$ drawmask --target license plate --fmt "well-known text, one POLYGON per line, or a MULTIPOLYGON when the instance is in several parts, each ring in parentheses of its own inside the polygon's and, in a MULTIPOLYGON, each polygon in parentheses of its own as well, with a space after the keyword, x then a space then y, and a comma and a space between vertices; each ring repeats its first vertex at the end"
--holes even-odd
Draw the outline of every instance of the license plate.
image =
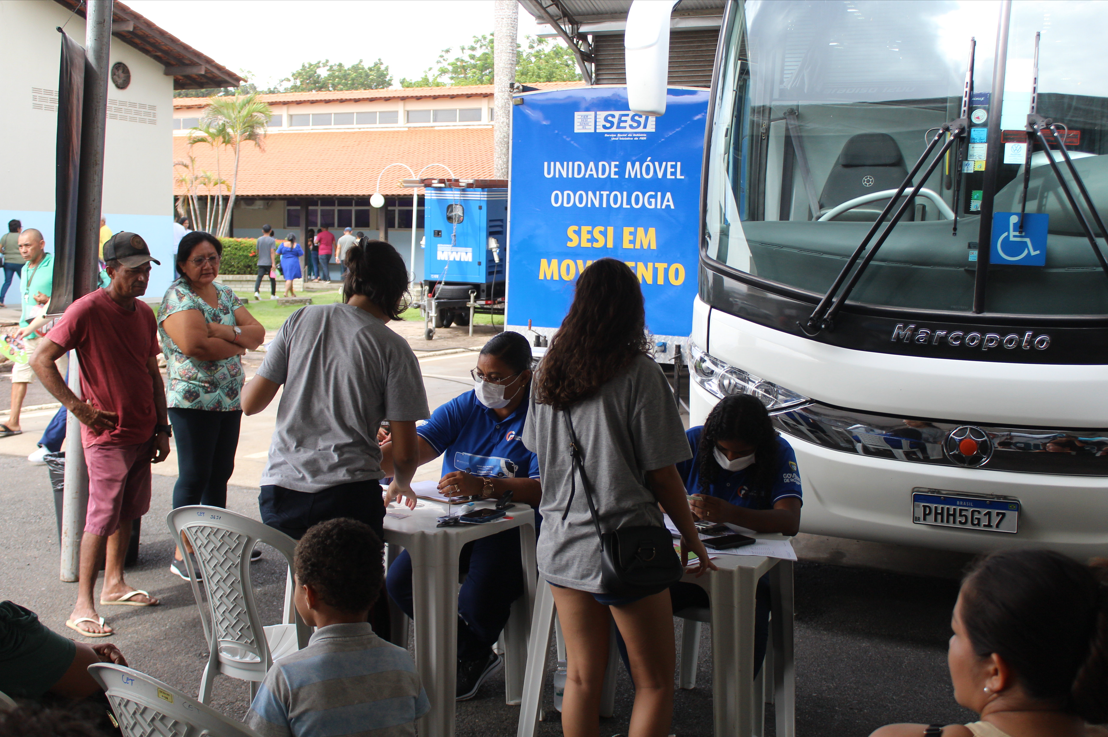
POLYGON ((955 495, 928 490, 924 491, 913 491, 913 523, 918 524, 1014 534, 1018 532, 1018 523, 1021 504, 1015 499, 990 499, 955 495))

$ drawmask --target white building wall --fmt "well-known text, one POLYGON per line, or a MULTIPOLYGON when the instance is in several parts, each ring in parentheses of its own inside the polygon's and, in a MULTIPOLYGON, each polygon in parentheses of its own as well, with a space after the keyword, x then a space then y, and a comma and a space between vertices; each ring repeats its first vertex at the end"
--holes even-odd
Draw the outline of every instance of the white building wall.
MULTIPOLYGON (((51 0, 0 0, 0 29, 4 29, 4 50, 0 62, 0 98, 6 102, 0 120, 0 173, 0 224, 5 232, 8 220, 15 218, 43 232, 49 251, 54 252, 55 164, 57 117, 56 104, 59 74, 60 38, 56 28, 65 24, 65 33, 84 46, 85 21, 51 0)), ((172 110, 173 78, 165 75, 163 66, 113 36, 110 54, 111 65, 121 60, 131 70, 131 85, 122 91, 109 82, 105 158, 103 214, 113 231, 128 230, 142 234, 163 266, 154 268, 147 297, 160 297, 172 280, 172 110)), ((19 293, 14 284, 7 296, 7 304, 19 304, 19 293)))

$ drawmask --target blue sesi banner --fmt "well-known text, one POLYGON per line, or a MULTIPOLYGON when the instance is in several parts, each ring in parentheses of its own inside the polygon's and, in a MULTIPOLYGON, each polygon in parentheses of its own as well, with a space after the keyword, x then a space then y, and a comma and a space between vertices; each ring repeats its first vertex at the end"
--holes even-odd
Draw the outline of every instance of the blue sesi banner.
POLYGON ((507 317, 507 324, 522 325, 531 320, 536 327, 559 327, 570 303, 576 278, 593 261, 609 256, 624 261, 637 274, 645 297, 647 326, 656 335, 687 336, 691 331, 693 301, 697 291, 699 197, 708 96, 707 90, 670 88, 665 116, 651 117, 629 112, 625 87, 594 87, 531 93, 518 96, 513 107, 507 317))

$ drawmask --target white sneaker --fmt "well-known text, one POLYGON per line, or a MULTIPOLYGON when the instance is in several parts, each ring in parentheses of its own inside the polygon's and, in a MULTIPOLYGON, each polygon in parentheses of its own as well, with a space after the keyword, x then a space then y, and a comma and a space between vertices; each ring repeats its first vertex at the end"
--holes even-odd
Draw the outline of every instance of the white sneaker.
POLYGON ((253 296, 256 301, 260 301, 260 296, 259 292, 255 292, 253 296))
POLYGON ((46 454, 50 452, 45 446, 41 446, 35 450, 35 451, 28 455, 27 460, 31 463, 37 465, 45 465, 45 461, 44 458, 46 454))

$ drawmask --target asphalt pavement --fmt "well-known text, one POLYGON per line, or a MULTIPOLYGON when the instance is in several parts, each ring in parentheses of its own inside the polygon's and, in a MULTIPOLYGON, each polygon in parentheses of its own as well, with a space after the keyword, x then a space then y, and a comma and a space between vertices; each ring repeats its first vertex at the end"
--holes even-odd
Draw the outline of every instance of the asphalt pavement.
MULTIPOLYGON (((928 723, 966 721, 973 717, 954 703, 945 658, 951 611, 958 592, 957 573, 967 558, 892 546, 853 543, 801 535, 796 542, 802 560, 796 567, 796 613, 797 735, 866 735, 884 723, 906 721, 928 723)), ((176 459, 173 455, 155 473, 152 508, 143 521, 139 563, 127 572, 127 582, 162 599, 157 608, 103 607, 100 612, 117 630, 112 638, 135 667, 187 692, 196 692, 208 653, 199 616, 189 585, 168 571, 173 545, 165 522, 176 474, 176 459)), ((63 626, 76 597, 76 585, 59 580, 59 556, 52 495, 46 467, 29 465, 25 459, 53 411, 45 410, 25 414, 24 435, 0 440, 0 495, 6 511, 0 517, 0 538, 4 541, 0 580, 0 596, 36 610, 46 625, 64 634, 73 634, 63 626)), ((475 351, 488 336, 478 333, 471 339, 456 328, 438 331, 434 341, 417 346, 432 408, 467 389, 475 351)), ((257 481, 265 461, 275 408, 244 422, 235 476, 228 497, 229 509, 257 518, 257 481)), ((504 705, 502 675, 489 679, 473 700, 456 705, 458 736, 514 735, 520 708, 504 705)), ((672 732, 681 737, 712 735, 711 631, 705 626, 701 640, 696 689, 676 692, 672 732)), ((252 584, 264 619, 277 622, 286 573, 273 550, 251 567, 252 584)), ((230 716, 241 717, 249 703, 246 683, 222 676, 216 680, 212 706, 230 716)), ((615 717, 602 722, 601 735, 626 735, 633 698, 629 679, 620 670, 615 717)), ((549 681, 545 693, 547 721, 540 724, 538 735, 561 734, 549 681)), ((402 326, 412 343, 423 340, 420 325, 402 326)), ((418 478, 437 478, 437 464, 425 465, 418 478)), ((247 361, 248 374, 255 370, 261 356, 253 354, 247 361)), ((8 393, 8 381, 1 381, 0 394, 8 393)), ((772 731, 773 717, 769 709, 766 723, 772 731)))

